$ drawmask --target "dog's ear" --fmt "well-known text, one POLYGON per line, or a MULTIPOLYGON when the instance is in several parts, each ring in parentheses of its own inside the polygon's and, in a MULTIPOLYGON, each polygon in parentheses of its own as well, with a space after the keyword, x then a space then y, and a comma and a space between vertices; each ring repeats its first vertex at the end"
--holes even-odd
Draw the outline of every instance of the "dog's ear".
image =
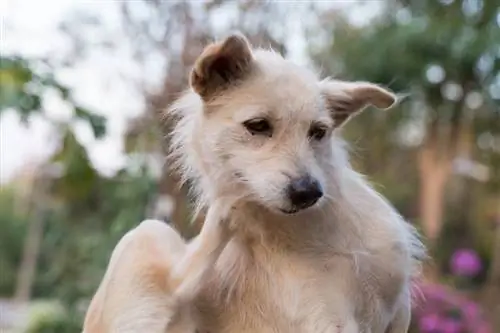
POLYGON ((194 91, 198 93, 203 99, 208 99, 217 91, 223 89, 235 81, 243 78, 250 70, 253 58, 251 47, 247 39, 241 33, 234 33, 221 42, 215 43, 207 46, 196 61, 190 77, 190 83, 194 91))
POLYGON ((396 95, 389 91, 375 84, 367 82, 350 82, 326 79, 320 83, 322 94, 325 99, 326 105, 330 112, 335 123, 335 126, 338 127, 346 123, 348 120, 368 106, 372 105, 379 109, 389 109, 396 103, 397 99, 396 95))

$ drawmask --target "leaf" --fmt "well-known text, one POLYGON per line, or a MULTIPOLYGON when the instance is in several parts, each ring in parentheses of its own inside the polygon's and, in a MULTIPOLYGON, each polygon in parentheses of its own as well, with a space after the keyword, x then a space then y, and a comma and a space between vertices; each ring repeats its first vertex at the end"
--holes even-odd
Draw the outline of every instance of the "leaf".
POLYGON ((100 115, 97 115, 81 107, 77 106, 75 109, 75 116, 82 120, 88 121, 91 127, 96 138, 102 138, 106 133, 106 118, 100 115))
POLYGON ((56 180, 55 185, 55 191, 58 196, 70 201, 85 199, 92 191, 98 178, 98 173, 93 167, 88 157, 86 150, 78 141, 71 130, 68 127, 65 131, 60 149, 52 156, 52 161, 60 163, 63 167, 64 171, 62 177, 56 180))
POLYGON ((89 123, 96 138, 100 138, 104 136, 106 132, 106 120, 103 116, 97 115, 86 109, 80 106, 76 105, 71 96, 71 92, 70 88, 57 81, 51 74, 45 75, 40 75, 33 72, 31 68, 28 60, 18 57, 0 57, 0 113, 7 109, 12 108, 18 112, 22 121, 26 123, 31 115, 35 113, 42 112, 41 106, 42 96, 46 90, 51 88, 57 90, 60 94, 62 99, 74 105, 76 117, 89 123), (29 85, 33 83, 43 87, 35 92, 29 85))

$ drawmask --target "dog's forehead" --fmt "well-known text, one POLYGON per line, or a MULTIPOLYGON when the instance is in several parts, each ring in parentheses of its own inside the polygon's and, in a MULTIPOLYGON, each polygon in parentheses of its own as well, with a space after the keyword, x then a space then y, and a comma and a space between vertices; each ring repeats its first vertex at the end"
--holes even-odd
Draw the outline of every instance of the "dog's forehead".
POLYGON ((277 116, 285 116, 295 118, 317 118, 326 112, 321 96, 318 78, 315 73, 290 61, 284 59, 279 55, 275 53, 267 51, 256 52, 256 61, 258 65, 258 71, 250 84, 255 100, 263 104, 263 107, 267 108, 267 112, 278 113, 277 116))
POLYGON ((265 88, 277 93, 278 90, 283 92, 282 95, 288 94, 290 93, 295 94, 300 91, 304 94, 317 95, 319 90, 318 79, 315 73, 306 68, 283 58, 278 54, 271 52, 256 52, 257 74, 258 80, 262 83, 265 88))
POLYGON ((288 123, 310 123, 314 121, 321 121, 325 123, 332 121, 322 96, 318 77, 314 72, 285 59, 276 53, 268 51, 255 51, 255 58, 256 65, 252 75, 229 91, 210 102, 209 108, 218 109, 217 115, 239 122, 258 117, 268 117, 275 120, 284 120, 288 123))

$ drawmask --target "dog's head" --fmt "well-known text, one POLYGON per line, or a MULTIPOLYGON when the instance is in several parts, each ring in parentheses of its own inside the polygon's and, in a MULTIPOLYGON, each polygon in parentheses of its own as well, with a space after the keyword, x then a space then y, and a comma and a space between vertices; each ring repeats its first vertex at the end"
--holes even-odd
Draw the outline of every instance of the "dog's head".
POLYGON ((190 81, 192 89, 174 108, 182 111, 183 118, 176 131, 177 139, 174 143, 177 150, 184 147, 184 169, 198 177, 203 191, 214 193, 229 191, 238 193, 272 210, 287 213, 293 213, 313 206, 329 193, 332 186, 330 176, 336 164, 334 131, 354 115, 369 105, 384 109, 393 105, 396 99, 392 93, 374 84, 362 82, 349 82, 330 80, 319 80, 315 74, 284 59, 280 55, 270 51, 253 49, 245 37, 235 33, 223 41, 208 46, 197 60, 191 74, 190 81))

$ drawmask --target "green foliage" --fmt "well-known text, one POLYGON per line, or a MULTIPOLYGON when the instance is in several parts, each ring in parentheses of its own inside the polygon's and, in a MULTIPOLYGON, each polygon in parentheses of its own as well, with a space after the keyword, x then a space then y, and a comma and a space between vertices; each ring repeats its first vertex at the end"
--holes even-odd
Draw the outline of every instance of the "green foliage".
MULTIPOLYGON (((9 109, 14 110, 27 125, 31 116, 36 114, 53 123, 60 134, 60 144, 49 160, 57 172, 54 178, 46 179, 51 185, 42 202, 36 202, 44 210, 34 212, 32 202, 43 199, 31 192, 26 199, 20 191, 28 180, 21 178, 0 191, 0 224, 2 228, 0 235, 0 263, 2 270, 0 277, 0 297, 11 297, 14 291, 27 228, 34 214, 43 214, 45 226, 37 263, 37 273, 33 288, 33 299, 43 298, 57 300, 58 304, 40 303, 30 313, 30 325, 27 332, 38 333, 48 332, 55 333, 75 332, 81 329, 82 315, 80 304, 90 299, 103 274, 112 250, 121 236, 144 219, 147 205, 154 190, 154 184, 150 176, 143 170, 134 173, 124 170, 111 178, 102 177, 94 168, 85 149, 77 139, 72 129, 71 121, 82 120, 90 125, 97 139, 106 134, 106 122, 104 117, 95 114, 75 102, 69 88, 58 82, 50 75, 41 74, 34 70, 35 61, 16 57, 2 57, 0 64, 0 116, 9 109), (60 98, 73 106, 74 115, 70 122, 61 124, 46 117, 42 107, 44 95, 49 90, 57 91, 60 98)), ((37 177, 50 177, 38 173, 37 177)))
POLYGON ((423 104, 418 111, 410 109, 408 104, 404 104, 390 119, 391 129, 412 117, 426 116, 428 122, 438 119, 440 123, 458 124, 464 111, 463 104, 467 94, 472 91, 480 93, 483 102, 481 107, 473 112, 475 133, 479 134, 485 131, 500 131, 500 113, 494 111, 500 108, 500 99, 493 99, 490 88, 500 74, 500 58, 497 53, 500 46, 500 29, 496 20, 497 12, 497 1, 493 0, 477 1, 481 5, 476 12, 462 5, 463 1, 455 1, 448 5, 438 1, 390 1, 383 15, 366 26, 359 27, 350 24, 346 19, 336 16, 331 21, 331 39, 327 46, 312 50, 312 55, 327 73, 333 73, 348 79, 373 81, 388 86, 397 92, 407 96, 413 101, 420 100, 423 104), (450 83, 458 85, 462 92, 451 99, 444 93, 450 83))
POLYGON ((29 322, 24 333, 65 333, 78 332, 81 328, 81 324, 76 322, 69 313, 60 303, 56 302, 37 301, 29 308, 29 322))
POLYGON ((74 201, 79 200, 87 196, 94 188, 99 176, 96 171, 92 166, 85 149, 76 139, 72 131, 66 129, 63 135, 62 143, 58 151, 52 157, 53 162, 59 163, 63 168, 62 176, 55 181, 56 193, 59 197, 64 198, 69 201, 74 201))
POLYGON ((337 61, 326 61, 326 57, 321 57, 322 50, 316 54, 330 72, 336 72, 340 69, 356 79, 364 79, 390 85, 397 91, 405 91, 416 85, 425 90, 425 96, 431 96, 438 92, 435 85, 426 79, 425 72, 428 66, 434 64, 442 66, 447 80, 475 85, 488 84, 500 70, 500 60, 497 55, 500 37, 500 30, 496 21, 496 0, 485 0, 483 9, 478 13, 476 18, 472 18, 460 6, 460 1, 456 1, 451 5, 445 5, 437 1, 396 1, 388 7, 386 13, 367 27, 355 27, 342 20, 335 20, 330 48, 326 51, 330 59, 337 59, 337 61), (479 61, 488 62, 488 66, 478 66, 479 61))
MULTIPOLYGON (((121 237, 146 217, 145 209, 150 199, 150 194, 155 192, 153 180, 145 173, 133 174, 123 171, 111 179, 96 176, 92 190, 80 192, 77 200, 72 193, 69 197, 59 197, 58 204, 51 206, 45 214, 45 229, 40 251, 33 293, 33 298, 57 300, 57 304, 41 302, 30 313, 30 325, 27 332, 40 333, 64 333, 77 332, 81 327, 83 316, 81 305, 89 301, 103 275, 113 248, 121 237), (62 304, 64 311, 59 311, 62 304)), ((29 216, 25 214, 16 216, 14 197, 20 193, 5 190, 0 193, 0 224, 2 228, 0 235, 0 262, 2 269, 0 276, 0 297, 11 297, 16 283, 17 271, 29 216)), ((57 191, 57 186, 52 190, 57 191)))
POLYGON ((28 66, 24 59, 14 57, 10 58, 0 57, 0 113, 8 108, 14 108, 19 111, 22 120, 26 121, 31 114, 35 112, 39 112, 41 107, 41 101, 40 96, 36 94, 35 87, 29 88, 28 85, 30 82, 39 81, 40 78, 35 75, 28 66))
POLYGON ((100 138, 104 136, 106 132, 106 121, 104 117, 96 115, 88 110, 80 106, 75 106, 75 116, 80 119, 88 122, 90 125, 96 138, 100 138))
POLYGON ((43 107, 42 103, 44 94, 49 90, 54 90, 59 93, 60 98, 74 107, 74 118, 86 121, 91 127, 96 138, 104 137, 106 130, 106 120, 103 116, 97 115, 79 105, 72 97, 70 88, 60 83, 50 74, 41 74, 34 70, 35 61, 16 56, 0 56, 0 117, 7 109, 13 109, 18 112, 22 121, 26 123, 31 115, 36 114, 43 114, 43 107))
POLYGON ((112 250, 121 236, 140 222, 145 217, 145 208, 154 189, 152 180, 145 174, 133 175, 124 172, 112 179, 98 178, 92 191, 87 193, 87 197, 81 197, 76 201, 67 201, 58 209, 51 212, 47 217, 48 221, 39 262, 40 275, 35 285, 35 295, 41 297, 52 297, 73 304, 92 295, 101 278, 112 250))

